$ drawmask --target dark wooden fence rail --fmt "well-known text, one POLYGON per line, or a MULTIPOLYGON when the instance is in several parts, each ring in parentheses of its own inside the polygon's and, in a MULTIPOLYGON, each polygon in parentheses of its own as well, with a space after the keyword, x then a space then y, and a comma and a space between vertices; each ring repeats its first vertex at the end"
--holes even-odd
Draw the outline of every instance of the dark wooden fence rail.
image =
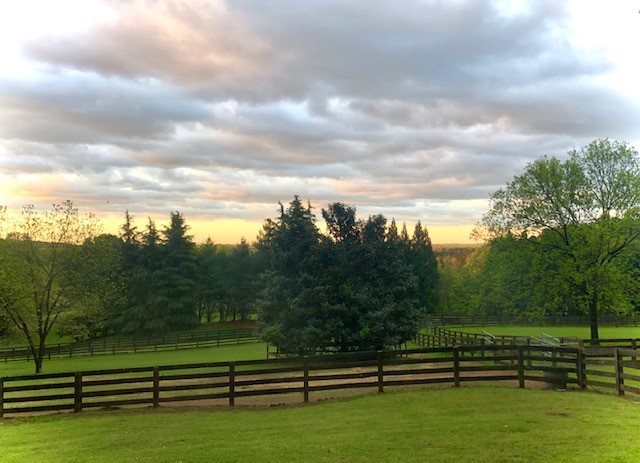
MULTIPOLYGON (((585 316, 550 316, 542 317, 520 316, 476 316, 454 315, 431 315, 429 320, 436 321, 441 325, 458 326, 475 326, 508 325, 525 325, 576 326, 582 326, 589 325, 589 318, 585 316)), ((640 326, 640 316, 601 315, 599 319, 599 324, 610 326, 640 326)))
POLYGON ((616 348, 584 348, 523 345, 467 345, 461 346, 285 358, 265 360, 209 363, 17 376, 0 378, 0 416, 6 417, 27 414, 139 405, 152 406, 181 402, 237 404, 247 397, 262 396, 267 398, 287 394, 306 402, 323 391, 350 389, 384 391, 390 388, 441 383, 459 386, 465 383, 499 381, 521 387, 544 384, 562 387, 595 388, 620 394, 640 394, 640 351, 616 348))
MULTIPOLYGON (((75 356, 82 355, 129 353, 195 348, 237 343, 252 342, 257 339, 257 333, 255 329, 249 328, 229 330, 220 330, 182 334, 177 334, 150 338, 130 339, 107 339, 86 341, 74 343, 52 345, 46 346, 45 357, 75 356)), ((28 348, 22 346, 18 347, 0 348, 0 360, 6 362, 14 360, 30 360, 32 355, 28 348)))
MULTIPOLYGON (((438 324, 432 317, 427 320, 427 333, 418 333, 414 339, 417 344, 428 347, 437 347, 461 345, 534 345, 541 344, 541 339, 537 337, 527 336, 499 335, 495 335, 487 333, 470 333, 449 329, 438 324)), ((633 350, 637 349, 640 344, 640 338, 611 338, 599 339, 596 341, 589 339, 580 339, 576 337, 558 337, 557 340, 559 345, 567 346, 586 347, 627 347, 633 350)))

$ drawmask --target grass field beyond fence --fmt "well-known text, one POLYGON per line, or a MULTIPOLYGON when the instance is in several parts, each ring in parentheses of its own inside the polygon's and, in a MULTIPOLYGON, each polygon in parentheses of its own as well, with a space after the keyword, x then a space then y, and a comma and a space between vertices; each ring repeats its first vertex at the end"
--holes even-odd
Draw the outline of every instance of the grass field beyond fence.
MULTIPOLYGON (((486 332, 496 335, 523 336, 539 336, 544 333, 558 338, 563 337, 574 337, 580 339, 588 339, 590 336, 590 330, 589 326, 555 326, 533 325, 528 326, 516 325, 463 326, 450 325, 446 327, 451 330, 469 333, 476 333, 480 334, 486 332)), ((610 326, 603 326, 598 328, 600 337, 604 339, 636 338, 640 338, 640 327, 628 326, 622 326, 618 327, 610 326)))

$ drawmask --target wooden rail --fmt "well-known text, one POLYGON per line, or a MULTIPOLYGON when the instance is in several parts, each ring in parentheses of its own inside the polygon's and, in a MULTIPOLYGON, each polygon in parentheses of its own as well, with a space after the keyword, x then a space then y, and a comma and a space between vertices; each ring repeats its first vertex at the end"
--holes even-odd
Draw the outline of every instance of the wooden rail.
MULTIPOLYGON (((244 329, 222 330, 170 335, 150 338, 116 339, 107 339, 86 341, 82 342, 52 345, 46 346, 45 355, 49 359, 53 357, 104 354, 148 352, 217 346, 221 345, 256 341, 257 333, 255 329, 249 328, 244 329)), ((28 360, 32 359, 32 352, 27 348, 21 345, 20 347, 0 348, 0 361, 28 360)))
MULTIPOLYGON (((422 346, 435 347, 462 345, 534 345, 544 344, 539 337, 525 336, 503 335, 495 335, 487 333, 471 333, 454 330, 449 329, 434 322, 432 318, 427 320, 429 333, 418 333, 414 339, 416 343, 422 346)), ((629 348, 633 350, 637 349, 640 344, 640 338, 607 338, 595 340, 587 339, 580 339, 576 337, 559 337, 557 340, 559 345, 582 347, 614 347, 629 348)))
MULTIPOLYGON (((541 317, 519 316, 476 316, 454 315, 431 315, 430 319, 437 322, 442 325, 457 326, 479 326, 512 325, 539 325, 562 326, 580 326, 589 325, 589 318, 586 316, 551 316, 541 317)), ((599 317, 599 324, 605 326, 640 326, 640 317, 633 316, 603 315, 599 317)))
MULTIPOLYGON (((224 403, 233 406, 249 397, 293 395, 307 403, 313 396, 319 398, 328 391, 352 389, 361 390, 372 389, 382 393, 390 388, 443 383, 458 386, 467 383, 494 381, 507 382, 522 388, 531 382, 570 386, 584 387, 590 377, 584 375, 583 356, 578 348, 552 348, 541 346, 469 346, 412 349, 245 361, 207 363, 16 376, 0 378, 0 416, 6 417, 26 414, 66 411, 78 412, 88 409, 141 405, 150 406, 183 402, 206 403, 224 403), (547 355, 550 349, 554 356, 547 355)), ((625 360, 624 369, 635 368, 635 364, 625 360)), ((635 392, 625 384, 620 390, 635 392)), ((627 352, 621 352, 619 358, 624 359, 627 352)))

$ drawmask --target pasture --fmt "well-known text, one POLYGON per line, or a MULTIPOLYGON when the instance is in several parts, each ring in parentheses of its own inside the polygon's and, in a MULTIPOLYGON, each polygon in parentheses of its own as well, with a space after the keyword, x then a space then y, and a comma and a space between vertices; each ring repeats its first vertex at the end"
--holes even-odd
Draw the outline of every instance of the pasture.
POLYGON ((640 424, 638 404, 628 400, 585 392, 564 392, 475 386, 467 388, 422 389, 408 392, 396 392, 323 402, 308 406, 254 409, 170 408, 124 410, 3 420, 0 424, 0 462, 102 462, 125 461, 148 462, 352 462, 528 462, 640 462, 640 424))
MULTIPOLYGON (((165 365, 210 362, 262 359, 266 358, 266 344, 261 342, 252 342, 254 343, 234 344, 217 347, 194 349, 173 350, 158 352, 133 353, 112 355, 108 354, 103 354, 91 356, 57 357, 44 361, 43 368, 43 373, 55 373, 71 371, 80 371, 102 369, 144 367, 161 364, 165 365)), ((0 376, 28 375, 33 374, 33 362, 21 361, 0 363, 0 376)))

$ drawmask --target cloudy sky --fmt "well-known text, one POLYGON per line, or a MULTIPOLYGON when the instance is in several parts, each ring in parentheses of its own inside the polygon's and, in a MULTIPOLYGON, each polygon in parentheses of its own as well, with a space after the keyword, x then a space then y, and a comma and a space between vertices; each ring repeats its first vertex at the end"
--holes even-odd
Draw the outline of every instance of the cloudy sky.
POLYGON ((211 0, 137 1, 115 0, 23 0, 0 3, 0 203, 16 209, 27 203, 43 208, 70 198, 82 211, 98 213, 108 230, 121 222, 126 208, 143 224, 148 215, 160 221, 175 209, 183 212, 199 240, 209 235, 218 243, 237 242, 242 234, 252 241, 263 220, 276 215, 277 201, 288 202, 296 193, 319 208, 334 200, 356 205, 361 216, 379 212, 412 225, 418 218, 428 227, 434 242, 466 242, 470 230, 487 208, 489 194, 516 175, 527 163, 544 154, 560 155, 600 137, 625 140, 640 149, 640 0, 582 1, 380 0, 211 0))

